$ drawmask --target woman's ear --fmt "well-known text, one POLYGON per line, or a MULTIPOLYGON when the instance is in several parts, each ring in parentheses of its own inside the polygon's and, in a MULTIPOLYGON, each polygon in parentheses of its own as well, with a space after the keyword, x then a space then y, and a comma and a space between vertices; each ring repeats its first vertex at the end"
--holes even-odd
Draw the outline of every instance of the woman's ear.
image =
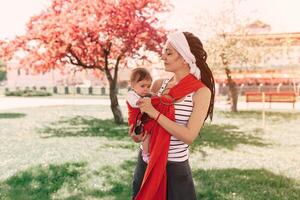
POLYGON ((182 64, 187 67, 189 67, 189 65, 182 57, 182 64))

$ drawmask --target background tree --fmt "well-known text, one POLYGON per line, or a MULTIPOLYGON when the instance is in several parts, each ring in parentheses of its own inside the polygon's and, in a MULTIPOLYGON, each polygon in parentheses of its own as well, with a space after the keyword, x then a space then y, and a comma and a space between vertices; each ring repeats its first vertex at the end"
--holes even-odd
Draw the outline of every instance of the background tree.
POLYGON ((166 40, 165 31, 157 18, 157 14, 165 12, 170 9, 168 2, 157 0, 118 0, 114 1, 104 0, 53 0, 51 5, 45 10, 38 15, 31 18, 27 25, 27 30, 25 35, 17 36, 13 41, 0 41, 0 57, 6 61, 13 59, 18 59, 22 67, 31 69, 35 72, 39 73, 48 71, 52 69, 59 69, 63 70, 68 63, 84 69, 93 69, 98 74, 103 72, 106 76, 109 83, 109 92, 111 103, 111 108, 116 123, 123 123, 123 118, 122 113, 118 103, 117 92, 118 71, 120 67, 125 67, 129 58, 133 57, 141 59, 147 59, 147 56, 140 53, 144 50, 160 53, 162 49, 162 43, 166 40), (21 57, 16 55, 20 50, 24 56, 21 57))
POLYGON ((202 32, 210 33, 204 37, 207 37, 205 44, 208 54, 208 63, 210 67, 212 67, 215 72, 222 71, 226 74, 227 80, 227 84, 229 88, 229 92, 231 111, 235 112, 237 111, 238 95, 238 88, 232 76, 232 69, 247 70, 249 66, 254 67, 260 63, 264 53, 261 48, 257 49, 259 47, 264 45, 259 38, 251 37, 246 25, 250 22, 251 19, 244 19, 238 16, 237 12, 237 8, 240 1, 231 0, 227 2, 217 14, 218 15, 212 15, 208 13, 204 16, 198 17, 199 27, 198 32, 202 32))
POLYGON ((236 31, 233 33, 223 33, 214 37, 208 41, 208 50, 210 57, 208 61, 211 66, 218 70, 223 70, 226 75, 227 81, 227 85, 229 89, 230 107, 232 112, 237 112, 237 106, 239 93, 237 85, 232 75, 232 70, 238 70, 242 73, 254 67, 261 62, 263 52, 258 49, 261 44, 260 39, 256 38, 249 38, 249 36, 246 32, 236 31))

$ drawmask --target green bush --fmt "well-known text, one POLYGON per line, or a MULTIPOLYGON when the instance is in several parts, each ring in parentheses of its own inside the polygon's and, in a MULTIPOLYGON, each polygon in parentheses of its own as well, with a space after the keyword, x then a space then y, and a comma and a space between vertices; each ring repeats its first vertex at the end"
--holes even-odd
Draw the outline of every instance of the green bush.
POLYGON ((24 90, 10 91, 5 92, 5 95, 8 96, 21 96, 25 97, 40 96, 51 96, 52 94, 48 92, 44 91, 31 90, 27 90, 28 89, 24 90))
POLYGON ((1 71, 0 69, 0 82, 6 79, 6 72, 5 71, 1 71))

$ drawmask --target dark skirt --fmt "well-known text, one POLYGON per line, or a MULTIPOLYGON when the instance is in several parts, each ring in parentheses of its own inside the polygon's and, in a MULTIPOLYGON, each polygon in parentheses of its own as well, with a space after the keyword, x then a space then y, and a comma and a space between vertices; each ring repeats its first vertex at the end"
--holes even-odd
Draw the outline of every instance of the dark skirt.
MULTIPOLYGON (((183 162, 172 162, 168 161, 167 166, 167 200, 197 200, 196 196, 194 184, 191 171, 188 160, 183 162)), ((139 191, 143 178, 147 165, 143 160, 141 154, 141 150, 138 155, 137 163, 134 174, 133 178, 132 187, 133 188, 132 199, 136 196, 139 191)))

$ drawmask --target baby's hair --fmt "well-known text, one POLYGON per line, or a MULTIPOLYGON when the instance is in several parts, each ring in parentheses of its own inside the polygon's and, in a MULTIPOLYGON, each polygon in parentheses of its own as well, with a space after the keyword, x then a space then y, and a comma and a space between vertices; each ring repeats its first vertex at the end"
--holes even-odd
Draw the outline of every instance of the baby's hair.
POLYGON ((138 67, 138 68, 133 69, 130 77, 130 81, 131 83, 135 83, 139 82, 143 80, 148 80, 152 81, 152 78, 150 72, 144 68, 142 68, 138 67))

